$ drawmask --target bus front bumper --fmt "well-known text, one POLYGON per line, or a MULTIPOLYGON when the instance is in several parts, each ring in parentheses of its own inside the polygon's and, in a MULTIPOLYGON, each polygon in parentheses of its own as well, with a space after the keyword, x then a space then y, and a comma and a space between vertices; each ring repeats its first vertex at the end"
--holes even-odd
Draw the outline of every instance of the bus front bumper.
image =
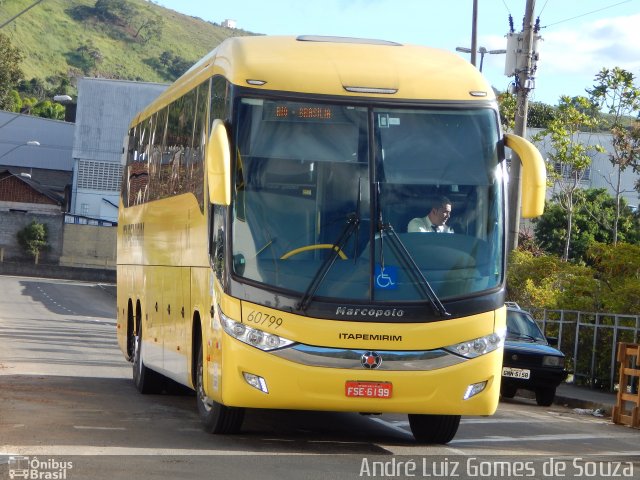
POLYGON ((339 368, 328 366, 315 366, 295 361, 279 354, 265 352, 227 337, 224 356, 217 356, 218 361, 209 361, 207 388, 210 397, 227 406, 258 408, 393 413, 475 415, 492 415, 498 405, 503 348, 478 357, 433 369, 393 370, 393 365, 385 365, 384 352, 380 368, 364 368, 359 357, 353 368, 339 368), (369 397, 368 394, 380 395, 376 385, 382 387, 382 397, 369 397), (475 385, 478 392, 469 397, 469 389, 475 385))

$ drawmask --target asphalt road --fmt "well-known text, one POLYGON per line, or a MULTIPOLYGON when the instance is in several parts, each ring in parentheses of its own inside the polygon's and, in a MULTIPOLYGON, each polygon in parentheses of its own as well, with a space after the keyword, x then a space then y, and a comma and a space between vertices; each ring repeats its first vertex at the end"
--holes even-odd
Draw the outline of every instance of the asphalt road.
POLYGON ((585 416, 559 406, 540 408, 530 399, 518 398, 501 403, 496 416, 463 418, 457 437, 447 446, 421 446, 414 444, 405 415, 387 415, 367 417, 351 413, 249 410, 241 434, 230 436, 207 435, 200 427, 193 396, 182 392, 141 396, 131 383, 131 366, 123 358, 115 339, 115 299, 108 289, 98 284, 0 276, 0 478, 9 478, 9 472, 20 475, 25 463, 36 478, 99 479, 204 478, 208 479, 387 478, 579 478, 640 478, 640 431, 612 424, 608 418, 585 416))

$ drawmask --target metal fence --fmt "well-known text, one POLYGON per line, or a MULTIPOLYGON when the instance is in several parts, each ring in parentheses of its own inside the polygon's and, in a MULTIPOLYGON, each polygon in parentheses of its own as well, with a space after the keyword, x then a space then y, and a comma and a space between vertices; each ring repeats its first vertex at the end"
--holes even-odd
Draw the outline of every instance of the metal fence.
POLYGON ((528 308, 547 337, 558 337, 558 347, 566 356, 566 365, 576 384, 613 392, 617 390, 618 369, 616 354, 618 342, 638 343, 640 328, 640 315, 622 315, 607 313, 595 313, 566 310, 555 310, 528 308))

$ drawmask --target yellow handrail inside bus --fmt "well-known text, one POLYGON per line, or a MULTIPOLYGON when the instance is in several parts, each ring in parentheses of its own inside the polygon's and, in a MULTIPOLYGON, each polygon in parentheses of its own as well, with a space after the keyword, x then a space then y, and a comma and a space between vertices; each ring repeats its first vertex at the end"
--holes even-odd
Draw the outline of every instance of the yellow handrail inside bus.
POLYGON ((342 260, 347 260, 347 256, 338 246, 331 244, 315 244, 313 245, 309 245, 302 247, 297 248, 286 253, 279 258, 282 259, 287 259, 292 256, 296 255, 305 251, 320 249, 335 249, 342 260))

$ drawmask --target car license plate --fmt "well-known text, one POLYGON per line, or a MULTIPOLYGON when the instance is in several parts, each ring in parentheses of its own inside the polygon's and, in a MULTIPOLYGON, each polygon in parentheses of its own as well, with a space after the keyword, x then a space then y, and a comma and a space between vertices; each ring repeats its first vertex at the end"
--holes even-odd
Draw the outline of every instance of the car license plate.
POLYGON ((523 369, 507 367, 503 367, 502 372, 502 376, 505 377, 525 379, 530 379, 530 369, 523 369))
POLYGON ((392 382, 377 382, 355 381, 346 381, 345 386, 345 395, 348 397, 373 398, 391 398, 392 394, 392 382))

